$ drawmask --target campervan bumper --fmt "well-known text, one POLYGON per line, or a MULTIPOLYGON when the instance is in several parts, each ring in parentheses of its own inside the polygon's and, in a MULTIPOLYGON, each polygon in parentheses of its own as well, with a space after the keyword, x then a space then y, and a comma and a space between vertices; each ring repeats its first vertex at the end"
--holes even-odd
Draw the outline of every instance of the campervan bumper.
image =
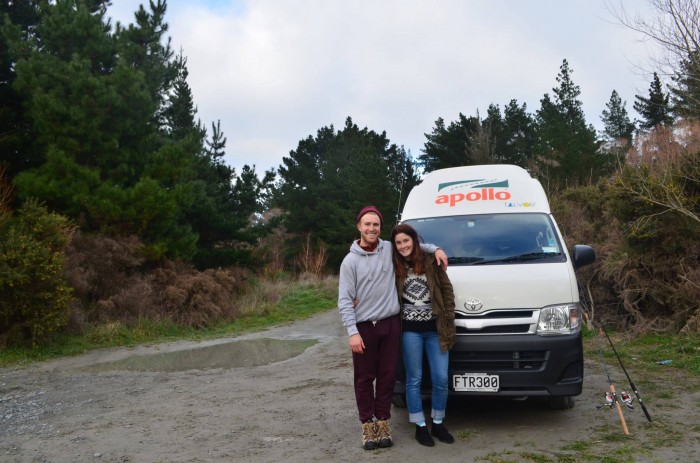
MULTIPOLYGON (((449 371, 449 395, 494 396, 575 396, 581 394, 583 382, 583 352, 581 332, 569 335, 551 336, 526 335, 487 336, 457 336, 457 342, 450 352, 449 371), (455 376, 465 378, 479 375, 498 376, 498 391, 487 391, 459 390, 466 382, 459 378, 455 381, 455 376)), ((405 372, 400 361, 395 389, 396 394, 405 394, 405 372)), ((429 365, 424 365, 423 388, 427 394, 430 390, 429 365)))

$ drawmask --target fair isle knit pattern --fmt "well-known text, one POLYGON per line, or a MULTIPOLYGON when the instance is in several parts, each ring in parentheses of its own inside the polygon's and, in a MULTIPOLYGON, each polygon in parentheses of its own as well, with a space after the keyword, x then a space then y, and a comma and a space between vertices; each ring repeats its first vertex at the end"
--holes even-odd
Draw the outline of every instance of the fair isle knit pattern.
POLYGON ((425 322, 433 320, 437 318, 433 312, 427 282, 426 274, 416 275, 410 268, 404 284, 402 298, 403 307, 402 316, 403 320, 411 322, 425 322))

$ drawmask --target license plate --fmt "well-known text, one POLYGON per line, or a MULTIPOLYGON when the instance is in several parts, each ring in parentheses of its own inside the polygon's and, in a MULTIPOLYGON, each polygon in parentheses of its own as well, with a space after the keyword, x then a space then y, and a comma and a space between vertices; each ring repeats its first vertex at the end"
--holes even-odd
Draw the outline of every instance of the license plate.
POLYGON ((453 375, 453 388, 455 391, 466 392, 498 392, 499 388, 499 375, 491 375, 484 373, 466 373, 468 374, 457 375, 453 375))

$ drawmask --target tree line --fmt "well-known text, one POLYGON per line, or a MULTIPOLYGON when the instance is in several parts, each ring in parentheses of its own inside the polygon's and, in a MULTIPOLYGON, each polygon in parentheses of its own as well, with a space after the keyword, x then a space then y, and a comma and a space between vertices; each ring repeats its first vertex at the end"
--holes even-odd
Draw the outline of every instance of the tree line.
MULTIPOLYGON (((254 166, 244 166, 239 173, 224 162, 226 139, 217 120, 205 126, 197 117, 195 99, 188 82, 187 56, 172 49, 166 20, 167 0, 149 0, 148 9, 139 6, 130 25, 112 24, 107 15, 110 0, 1 1, 0 8, 0 149, 3 175, 0 185, 0 228, 6 240, 0 251, 0 291, 9 296, 0 308, 6 317, 0 329, 24 320, 16 307, 31 304, 16 288, 53 280, 63 293, 56 301, 65 307, 69 298, 61 285, 60 258, 37 274, 41 256, 57 256, 76 228, 83 235, 137 238, 144 270, 172 261, 186 262, 201 270, 220 267, 260 268, 261 260, 282 260, 278 268, 294 270, 299 250, 327 249, 326 271, 335 272, 356 232, 352 225, 357 209, 374 203, 384 214, 386 233, 397 221, 408 191, 419 182, 422 173, 443 168, 475 164, 508 163, 527 168, 542 181, 551 196, 619 179, 624 168, 638 169, 645 161, 638 142, 656 131, 698 118, 698 47, 689 44, 666 89, 655 72, 647 94, 636 96, 632 106, 641 118, 633 120, 615 89, 600 117, 604 128, 599 134, 586 119, 572 68, 564 58, 551 93, 544 94, 534 112, 514 98, 504 105, 490 104, 484 116, 459 114, 453 122, 438 118, 417 158, 387 138, 386 133, 359 127, 349 116, 342 127, 327 126, 299 141, 277 169, 258 174, 254 166), (16 251, 27 241, 34 243, 34 257, 25 259, 16 251), (39 234, 32 227, 32 221, 44 223, 39 234)), ((33 295, 50 299, 50 288, 33 295)), ((626 210, 630 221, 636 211, 626 210)), ((697 162, 697 151, 688 162, 697 162)))
POLYGON ((273 173, 266 173, 260 181, 254 167, 245 166, 239 174, 223 162, 226 140, 217 121, 209 130, 197 119, 194 98, 188 83, 187 57, 172 50, 165 20, 166 1, 151 1, 149 12, 141 6, 130 25, 112 24, 106 15, 109 2, 96 0, 63 0, 59 1, 2 2, 2 49, 0 55, 2 110, 0 114, 0 151, 15 185, 16 205, 35 197, 50 210, 67 216, 86 232, 140 236, 150 259, 177 258, 195 262, 203 267, 247 262, 247 255, 231 243, 255 241, 255 231, 247 228, 248 216, 263 209, 266 191, 272 186, 273 173))

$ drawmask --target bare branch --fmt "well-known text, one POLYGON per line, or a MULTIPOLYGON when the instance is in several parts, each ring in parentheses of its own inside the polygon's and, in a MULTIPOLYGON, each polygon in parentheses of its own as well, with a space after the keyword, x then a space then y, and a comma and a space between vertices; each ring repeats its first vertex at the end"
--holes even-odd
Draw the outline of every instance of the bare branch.
POLYGON ((617 7, 613 5, 607 0, 605 4, 607 9, 618 23, 642 35, 642 41, 650 40, 656 44, 664 55, 664 59, 653 59, 660 67, 662 72, 667 75, 675 75, 681 62, 689 57, 700 48, 700 7, 696 0, 649 0, 649 4, 656 14, 650 17, 645 17, 640 14, 631 15, 621 1, 617 7))

